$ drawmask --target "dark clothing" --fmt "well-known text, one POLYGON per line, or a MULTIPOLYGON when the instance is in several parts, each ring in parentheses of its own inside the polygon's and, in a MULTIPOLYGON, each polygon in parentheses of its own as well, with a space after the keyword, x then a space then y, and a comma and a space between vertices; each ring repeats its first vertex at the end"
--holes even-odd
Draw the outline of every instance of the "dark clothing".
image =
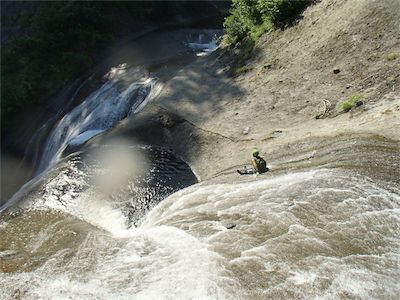
POLYGON ((252 163, 255 171, 260 174, 268 171, 269 169, 267 167, 266 162, 262 157, 258 156, 252 158, 252 163))
POLYGON ((269 169, 266 164, 266 162, 262 157, 258 156, 257 157, 253 157, 252 160, 253 168, 245 166, 244 169, 237 170, 237 172, 241 175, 248 175, 257 173, 259 174, 267 172, 269 169))
POLYGON ((249 167, 251 168, 247 168, 245 165, 244 169, 238 170, 236 171, 241 175, 246 175, 255 174, 256 172, 253 168, 249 167))

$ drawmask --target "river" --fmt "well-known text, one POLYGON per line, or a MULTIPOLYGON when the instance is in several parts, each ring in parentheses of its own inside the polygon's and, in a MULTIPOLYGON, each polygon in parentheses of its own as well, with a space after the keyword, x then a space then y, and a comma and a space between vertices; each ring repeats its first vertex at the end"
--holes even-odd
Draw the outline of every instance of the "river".
MULTIPOLYGON (((36 177, 26 184, 2 209, 0 224, 1 239, 0 254, 0 299, 315 299, 397 299, 400 291, 400 233, 399 142, 370 137, 342 137, 300 144, 270 158, 271 172, 258 176, 252 175, 243 177, 227 172, 215 178, 200 183, 188 164, 166 148, 135 144, 131 141, 83 146, 90 139, 109 130, 124 119, 137 112, 153 98, 162 87, 156 72, 150 73, 137 66, 116 65, 108 74, 108 80, 56 123, 47 140, 36 177)), ((195 51, 193 57, 205 55, 215 47, 209 33, 200 32, 195 39, 180 41, 195 51)))

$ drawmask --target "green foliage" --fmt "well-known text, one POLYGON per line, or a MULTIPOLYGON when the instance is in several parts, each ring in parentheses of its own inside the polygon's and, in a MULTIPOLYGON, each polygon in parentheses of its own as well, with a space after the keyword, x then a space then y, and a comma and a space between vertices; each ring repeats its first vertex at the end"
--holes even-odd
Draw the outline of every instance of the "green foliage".
POLYGON ((250 58, 254 48, 255 44, 255 40, 251 37, 250 36, 245 38, 239 43, 239 53, 237 57, 237 66, 238 68, 242 67, 249 58, 250 58))
POLYGON ((386 60, 389 61, 393 61, 397 59, 399 56, 400 58, 400 53, 388 53, 386 56, 386 60))
POLYGON ((260 24, 261 22, 259 11, 257 10, 256 1, 248 0, 232 0, 232 8, 230 12, 231 14, 226 18, 224 23, 225 35, 226 42, 229 44, 233 44, 240 41, 246 37, 248 37, 248 34, 252 31, 256 24, 260 24))
POLYGON ((248 49, 251 44, 253 48, 255 43, 260 36, 266 32, 276 28, 281 28, 291 23, 302 10, 312 2, 312 0, 233 0, 230 15, 225 19, 224 26, 225 33, 224 38, 225 45, 238 45, 240 52, 245 52, 239 54, 239 60, 237 68, 240 68, 250 56, 252 49, 248 49))
POLYGON ((341 103, 341 107, 343 111, 347 112, 351 110, 353 107, 358 106, 362 104, 361 100, 363 99, 363 96, 358 94, 354 95, 353 95, 345 101, 341 103))
POLYGON ((31 15, 23 14, 19 19, 19 23, 29 34, 10 41, 2 47, 1 72, 1 111, 3 127, 8 124, 13 113, 31 104, 45 105, 50 96, 56 93, 68 82, 79 76, 86 70, 93 65, 94 59, 102 50, 108 44, 116 38, 119 31, 127 26, 127 17, 137 20, 165 15, 165 4, 152 2, 128 2, 56 1, 37 3, 37 7, 31 15), (125 18, 115 18, 123 14, 125 18))
POLYGON ((282 27, 293 22, 297 15, 309 5, 313 0, 238 0, 233 0, 230 15, 226 18, 224 23, 225 35, 225 39, 228 44, 233 44, 240 41, 244 38, 250 35, 254 38, 258 37, 263 33, 274 28, 282 27))
POLYGON ((251 70, 251 68, 247 66, 243 65, 245 66, 238 67, 235 71, 236 74, 240 74, 245 73, 251 70))
POLYGON ((273 23, 275 27, 283 27, 286 25, 291 23, 301 11, 302 11, 313 1, 307 0, 257 0, 257 6, 260 12, 264 19, 268 19, 273 23))
POLYGON ((251 36, 256 40, 264 34, 264 33, 269 31, 273 29, 274 27, 273 23, 268 19, 265 19, 261 24, 257 25, 254 26, 251 31, 251 36))
POLYGON ((87 67, 91 65, 91 54, 109 38, 109 34, 102 34, 102 12, 102 8, 87 2, 50 2, 40 6, 34 14, 30 16, 24 15, 20 20, 20 25, 32 32, 26 36, 16 38, 8 43, 2 50, 2 89, 1 93, 2 105, 2 121, 4 126, 9 120, 10 114, 32 103, 43 103, 46 98, 60 89, 62 85, 75 76, 79 75, 87 67))
POLYGON ((316 119, 320 119, 323 115, 323 113, 319 112, 315 114, 314 117, 316 119))

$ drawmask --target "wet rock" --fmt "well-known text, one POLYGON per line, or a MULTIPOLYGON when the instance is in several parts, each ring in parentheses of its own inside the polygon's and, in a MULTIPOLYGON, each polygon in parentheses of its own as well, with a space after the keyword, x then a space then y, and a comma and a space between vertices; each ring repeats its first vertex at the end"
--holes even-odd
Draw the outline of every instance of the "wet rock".
POLYGON ((231 67, 229 66, 225 66, 227 67, 217 69, 216 74, 219 75, 227 74, 231 69, 231 67))
POLYGON ((271 69, 272 68, 272 64, 270 63, 266 64, 262 67, 265 69, 271 69))
POLYGON ((185 121, 184 119, 176 115, 172 114, 163 114, 159 116, 159 119, 163 125, 163 126, 167 128, 171 128, 185 121))
POLYGON ((227 224, 225 227, 228 229, 232 229, 236 227, 236 225, 234 224, 227 224))

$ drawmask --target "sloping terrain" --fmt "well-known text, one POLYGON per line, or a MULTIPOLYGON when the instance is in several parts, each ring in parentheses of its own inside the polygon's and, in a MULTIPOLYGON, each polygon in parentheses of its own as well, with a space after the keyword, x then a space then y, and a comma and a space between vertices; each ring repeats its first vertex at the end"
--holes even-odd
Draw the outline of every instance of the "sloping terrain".
MULTIPOLYGON (((284 30, 265 34, 258 43, 253 58, 245 65, 249 71, 234 78, 229 77, 229 58, 219 53, 201 59, 183 69, 172 80, 168 81, 159 99, 128 124, 120 126, 130 131, 144 126, 146 122, 152 126, 164 126, 168 133, 163 140, 189 162, 201 178, 208 178, 225 169, 248 163, 250 150, 258 146, 267 157, 276 156, 278 150, 292 143, 315 137, 330 139, 334 136, 357 134, 377 135, 396 140, 400 140, 400 28, 400 1, 376 1, 326 0, 309 7, 298 24, 284 30), (361 97, 362 104, 345 113, 340 104, 353 96, 361 97)), ((146 143, 154 140, 151 134, 140 136, 146 143)))

